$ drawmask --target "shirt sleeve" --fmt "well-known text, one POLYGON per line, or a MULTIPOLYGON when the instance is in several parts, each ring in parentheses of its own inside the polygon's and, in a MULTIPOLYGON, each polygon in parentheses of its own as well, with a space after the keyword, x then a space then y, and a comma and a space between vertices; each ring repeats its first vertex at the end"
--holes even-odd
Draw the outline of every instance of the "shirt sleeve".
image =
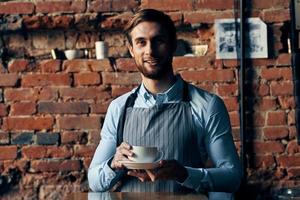
POLYGON ((235 192, 239 187, 242 175, 240 164, 237 152, 233 140, 231 132, 231 126, 229 116, 223 101, 218 97, 215 94, 210 101, 206 113, 204 116, 204 131, 205 135, 204 139, 208 155, 215 167, 210 168, 196 168, 186 167, 188 173, 188 177, 181 185, 200 191, 232 192, 235 192))
POLYGON ((121 108, 114 102, 112 102, 109 107, 107 112, 103 126, 101 132, 101 139, 99 144, 96 150, 90 165, 88 172, 88 180, 90 189, 95 192, 101 192, 109 190, 121 177, 124 171, 115 171, 110 168, 110 163, 116 151, 116 144, 117 126, 120 115, 121 108))

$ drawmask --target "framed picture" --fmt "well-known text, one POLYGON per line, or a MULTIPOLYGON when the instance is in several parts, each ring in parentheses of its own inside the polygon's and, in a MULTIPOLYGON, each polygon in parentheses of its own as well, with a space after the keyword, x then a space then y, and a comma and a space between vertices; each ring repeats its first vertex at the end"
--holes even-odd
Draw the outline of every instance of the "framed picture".
MULTIPOLYGON (((239 31, 240 25, 239 20, 231 19, 217 19, 215 21, 216 43, 216 55, 217 59, 235 59, 239 58, 240 52, 240 40, 239 42, 240 36, 239 31)), ((246 52, 246 58, 268 58, 267 31, 267 27, 265 23, 259 18, 248 18, 245 26, 246 30, 245 40, 246 52)))

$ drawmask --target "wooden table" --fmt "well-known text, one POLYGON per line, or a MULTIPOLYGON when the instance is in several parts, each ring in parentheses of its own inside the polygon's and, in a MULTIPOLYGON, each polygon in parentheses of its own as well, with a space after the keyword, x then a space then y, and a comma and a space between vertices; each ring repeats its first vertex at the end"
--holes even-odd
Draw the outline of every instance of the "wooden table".
POLYGON ((147 192, 134 193, 118 192, 107 192, 103 193, 73 193, 68 195, 63 199, 66 200, 208 200, 208 199, 205 195, 199 194, 185 194, 171 193, 157 192, 153 193, 147 192))

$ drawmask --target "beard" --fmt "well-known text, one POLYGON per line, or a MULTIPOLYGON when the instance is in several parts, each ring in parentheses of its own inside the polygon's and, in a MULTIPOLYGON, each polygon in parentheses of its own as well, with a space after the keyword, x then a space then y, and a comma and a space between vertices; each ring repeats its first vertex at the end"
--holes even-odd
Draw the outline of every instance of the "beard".
POLYGON ((137 67, 140 73, 142 73, 144 77, 155 80, 159 80, 163 78, 173 70, 172 67, 172 57, 168 58, 163 62, 160 62, 160 60, 151 58, 145 60, 141 63, 136 62, 137 67))

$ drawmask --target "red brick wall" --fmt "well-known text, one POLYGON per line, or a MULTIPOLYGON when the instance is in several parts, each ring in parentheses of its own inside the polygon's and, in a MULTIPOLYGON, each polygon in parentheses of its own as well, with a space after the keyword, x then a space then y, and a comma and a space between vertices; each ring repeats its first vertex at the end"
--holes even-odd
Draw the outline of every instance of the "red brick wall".
MULTIPOLYGON (((78 0, 67 1, 4 2, 0 3, 0 43, 6 50, 0 66, 0 172, 4 177, 11 176, 14 181, 8 185, 4 198, 19 198, 19 191, 24 198, 55 199, 73 191, 88 191, 86 173, 92 156, 100 138, 99 134, 107 108, 111 100, 133 88, 140 81, 140 77, 134 66, 134 61, 129 58, 124 37, 121 31, 130 16, 130 9, 150 7, 166 11, 172 17, 178 28, 178 38, 187 41, 190 45, 208 44, 207 56, 195 57, 174 57, 174 69, 186 80, 221 96, 225 102, 230 115, 236 145, 239 150, 238 72, 239 62, 235 60, 215 60, 214 19, 233 17, 234 1, 212 0, 106 0, 78 0), (94 57, 94 42, 101 38, 109 44, 109 56, 116 58, 118 72, 114 72, 108 59, 101 60, 87 59, 69 61, 48 59, 50 50, 56 48, 61 50, 74 48, 90 50, 94 57), (191 25, 199 25, 197 29, 185 29, 191 25)), ((296 142, 295 117, 291 63, 291 56, 286 49, 289 19, 289 0, 254 0, 248 3, 248 14, 253 17, 260 17, 268 26, 269 49, 271 53, 268 59, 253 59, 247 61, 246 104, 247 111, 246 120, 247 129, 248 189, 257 195, 269 195, 269 188, 300 186, 300 149, 296 142)))

